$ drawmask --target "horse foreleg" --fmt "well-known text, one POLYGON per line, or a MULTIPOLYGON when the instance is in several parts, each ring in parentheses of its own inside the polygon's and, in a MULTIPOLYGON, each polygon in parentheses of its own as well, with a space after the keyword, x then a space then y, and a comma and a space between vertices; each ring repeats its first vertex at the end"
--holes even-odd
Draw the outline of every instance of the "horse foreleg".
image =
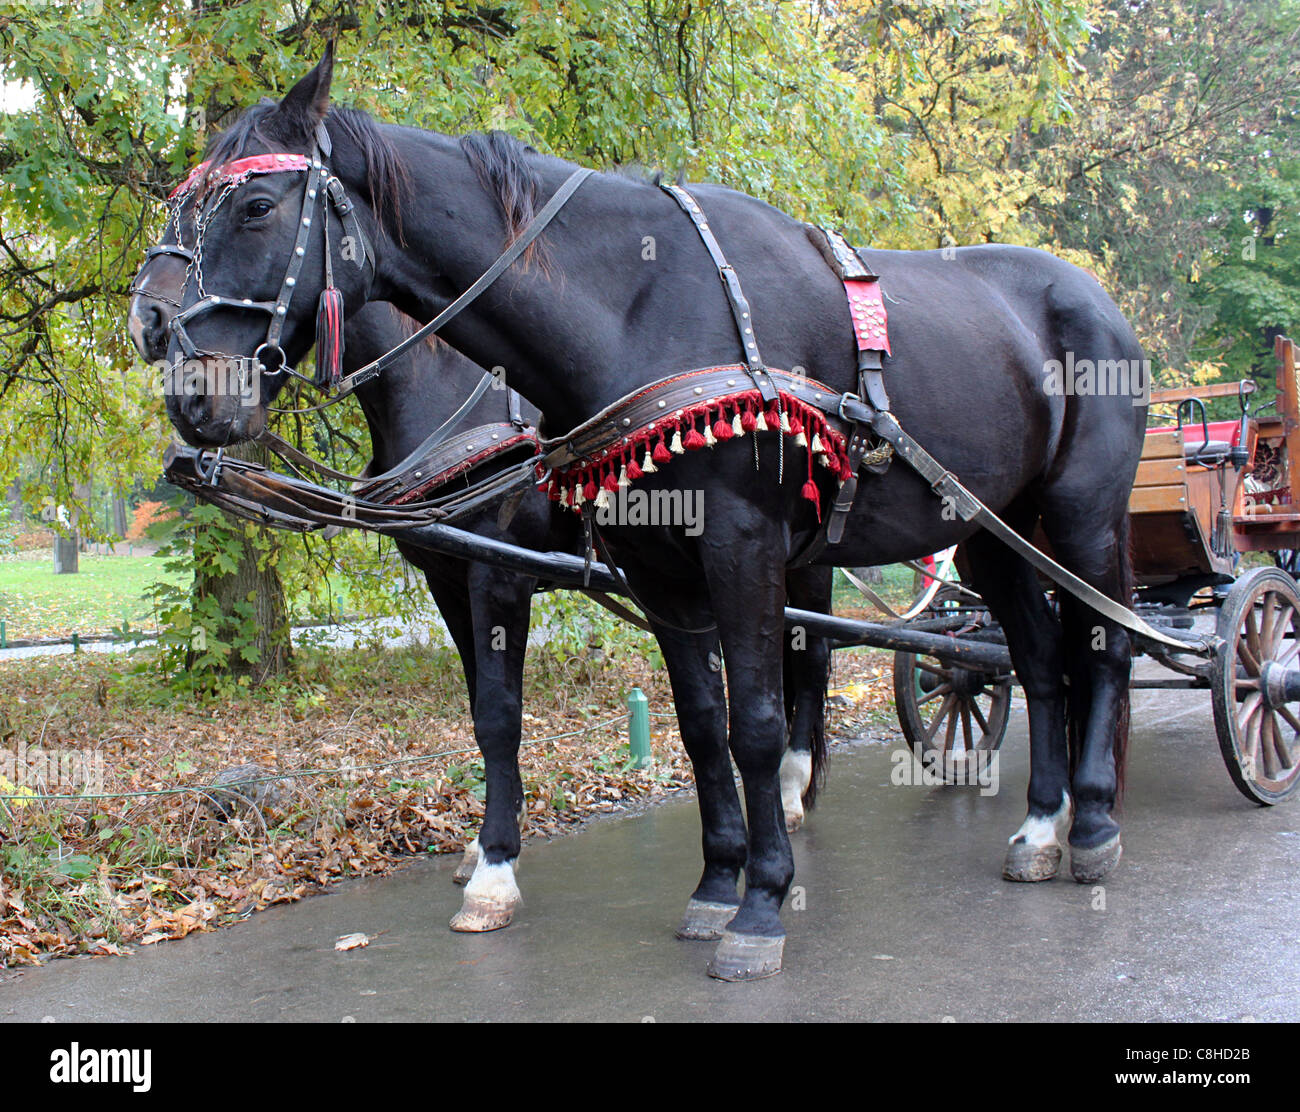
MULTIPOLYGON (((738 909, 737 885, 746 854, 745 828, 727 746, 726 702, 716 630, 692 635, 657 625, 655 631, 670 679, 683 745, 693 765, 702 830, 703 871, 676 932, 678 938, 694 940, 717 940, 738 909)), ((689 629, 710 625, 711 615, 702 597, 656 595, 653 605, 647 600, 656 591, 653 581, 637 579, 638 597, 645 598, 656 613, 689 629)))
MULTIPOLYGON (((796 629, 786 631, 783 668, 789 741, 780 765, 781 798, 787 831, 792 833, 803 825, 806 810, 812 810, 826 761, 825 702, 830 661, 829 643, 826 638, 809 636, 806 630, 796 629)), ((787 573, 787 599, 791 607, 830 614, 834 569, 830 567, 808 567, 787 573)))
MULTIPOLYGON (((423 569, 429 588, 458 653, 465 679, 471 713, 476 699, 476 654, 474 636, 474 625, 466 579, 467 565, 460 561, 436 555, 425 549, 399 545, 403 555, 414 565, 423 569)), ((453 882, 462 885, 468 882, 478 861, 478 839, 476 835, 465 847, 461 861, 452 875, 453 882)))
POLYGON ((736 981, 763 978, 780 972, 785 934, 779 913, 793 877, 793 861, 781 800, 779 770, 787 739, 782 690, 783 611, 785 600, 785 576, 782 562, 785 538, 777 525, 755 529, 751 522, 749 530, 720 528, 714 534, 728 542, 703 548, 706 578, 722 641, 729 688, 729 745, 743 781, 748 829, 745 893, 738 911, 727 927, 707 971, 719 979, 736 981))
POLYGON ((471 932, 488 931, 508 926, 521 899, 514 872, 521 844, 518 817, 524 802, 518 760, 521 730, 523 670, 534 580, 475 564, 467 576, 474 621, 473 637, 477 677, 474 710, 475 737, 484 759, 487 794, 484 818, 478 838, 467 850, 462 867, 473 857, 473 868, 464 891, 462 907, 450 921, 452 930, 471 932))

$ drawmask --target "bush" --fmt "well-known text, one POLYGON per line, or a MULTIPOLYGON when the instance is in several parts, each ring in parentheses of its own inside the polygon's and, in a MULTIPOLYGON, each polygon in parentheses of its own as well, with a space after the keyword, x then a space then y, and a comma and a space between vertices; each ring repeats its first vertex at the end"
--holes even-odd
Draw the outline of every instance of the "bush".
POLYGON ((133 520, 126 533, 126 540, 135 541, 143 539, 147 531, 156 524, 173 520, 178 517, 177 512, 159 501, 144 501, 137 506, 133 513, 133 520))

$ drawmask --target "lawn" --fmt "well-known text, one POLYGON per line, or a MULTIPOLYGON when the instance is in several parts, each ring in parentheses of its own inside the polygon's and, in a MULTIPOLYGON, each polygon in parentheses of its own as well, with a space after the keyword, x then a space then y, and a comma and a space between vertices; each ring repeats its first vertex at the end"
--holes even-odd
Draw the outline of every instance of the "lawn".
POLYGON ((125 619, 134 628, 154 628, 155 624, 150 601, 144 597, 145 588, 165 577, 163 558, 152 556, 115 556, 81 555, 77 574, 54 575, 49 554, 42 557, 0 561, 0 620, 4 620, 8 639, 66 636, 75 631, 83 636, 121 627, 125 619))

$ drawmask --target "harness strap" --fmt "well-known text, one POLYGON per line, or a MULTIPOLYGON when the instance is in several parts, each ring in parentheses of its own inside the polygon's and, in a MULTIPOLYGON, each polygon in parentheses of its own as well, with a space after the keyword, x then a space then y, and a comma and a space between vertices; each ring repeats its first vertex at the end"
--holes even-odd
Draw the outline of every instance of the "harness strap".
POLYGON ((581 184, 593 171, 588 168, 580 168, 571 174, 522 233, 473 284, 429 322, 384 355, 340 380, 340 392, 346 393, 377 376, 407 350, 445 325, 474 301, 513 264, 546 228, 581 184))
MULTIPOLYGON (((936 494, 947 501, 964 521, 975 522, 1010 548, 1080 602, 1145 640, 1184 652, 1193 651, 1199 646, 1209 646, 1213 641, 1204 637, 1176 639, 1149 625, 1126 606, 1108 597, 1048 556, 997 517, 950 471, 945 468, 901 428, 890 413, 873 412, 871 419, 878 434, 893 445, 901 457, 929 483, 936 494)), ((847 403, 842 408, 850 411, 853 403, 847 403)))
MULTIPOLYGON (((882 356, 891 352, 887 332, 887 315, 878 279, 839 233, 823 227, 807 226, 807 234, 843 285, 857 348, 858 391, 878 412, 889 412, 890 404, 883 381, 882 356)), ((849 433, 848 448, 849 475, 836 493, 821 543, 837 544, 841 540, 858 488, 858 474, 869 449, 871 434, 870 425, 853 422, 849 433)))
POLYGON ((749 304, 743 292, 738 276, 728 262, 697 201, 686 189, 679 185, 660 182, 661 188, 670 195, 690 218, 718 271, 740 337, 746 372, 759 390, 764 403, 769 403, 777 398, 777 390, 766 373, 767 369, 760 357, 749 304))
POLYGON ((474 407, 493 383, 494 377, 491 372, 485 372, 474 389, 458 409, 441 424, 411 455, 424 452, 441 443, 452 430, 474 407))

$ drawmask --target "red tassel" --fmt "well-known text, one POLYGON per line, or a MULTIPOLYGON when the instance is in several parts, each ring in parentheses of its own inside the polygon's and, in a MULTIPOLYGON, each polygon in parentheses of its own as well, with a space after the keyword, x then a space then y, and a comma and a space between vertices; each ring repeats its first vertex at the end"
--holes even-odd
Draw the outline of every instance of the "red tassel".
POLYGON ((715 437, 719 440, 726 440, 730 439, 734 436, 734 432, 729 421, 722 416, 720 416, 713 426, 713 432, 715 437))
POLYGON ((652 453, 652 458, 655 463, 661 464, 671 462, 672 457, 670 452, 666 445, 663 435, 661 434, 659 441, 652 453))
POLYGON ((643 477, 643 471, 633 454, 627 465, 627 476, 630 481, 635 481, 643 477))
POLYGON ((756 425, 756 418, 754 413, 751 409, 746 408, 741 417, 741 421, 742 427, 746 433, 754 433, 756 425))
POLYGON ((706 446, 705 440, 701 433, 692 425, 683 440, 683 445, 686 450, 696 450, 706 446))
POLYGON ((618 489, 618 485, 617 478, 612 469, 601 485, 607 490, 613 493, 617 493, 618 489))
POLYGON ((802 497, 813 503, 817 513, 817 519, 819 523, 821 519, 820 512, 820 499, 819 490, 815 482, 811 478, 805 482, 802 488, 802 497))
POLYGON ((766 411, 765 420, 770 430, 780 430, 780 413, 775 403, 766 411))
POLYGON ((598 492, 598 488, 594 479, 589 479, 583 489, 584 497, 586 501, 594 501, 598 492))

